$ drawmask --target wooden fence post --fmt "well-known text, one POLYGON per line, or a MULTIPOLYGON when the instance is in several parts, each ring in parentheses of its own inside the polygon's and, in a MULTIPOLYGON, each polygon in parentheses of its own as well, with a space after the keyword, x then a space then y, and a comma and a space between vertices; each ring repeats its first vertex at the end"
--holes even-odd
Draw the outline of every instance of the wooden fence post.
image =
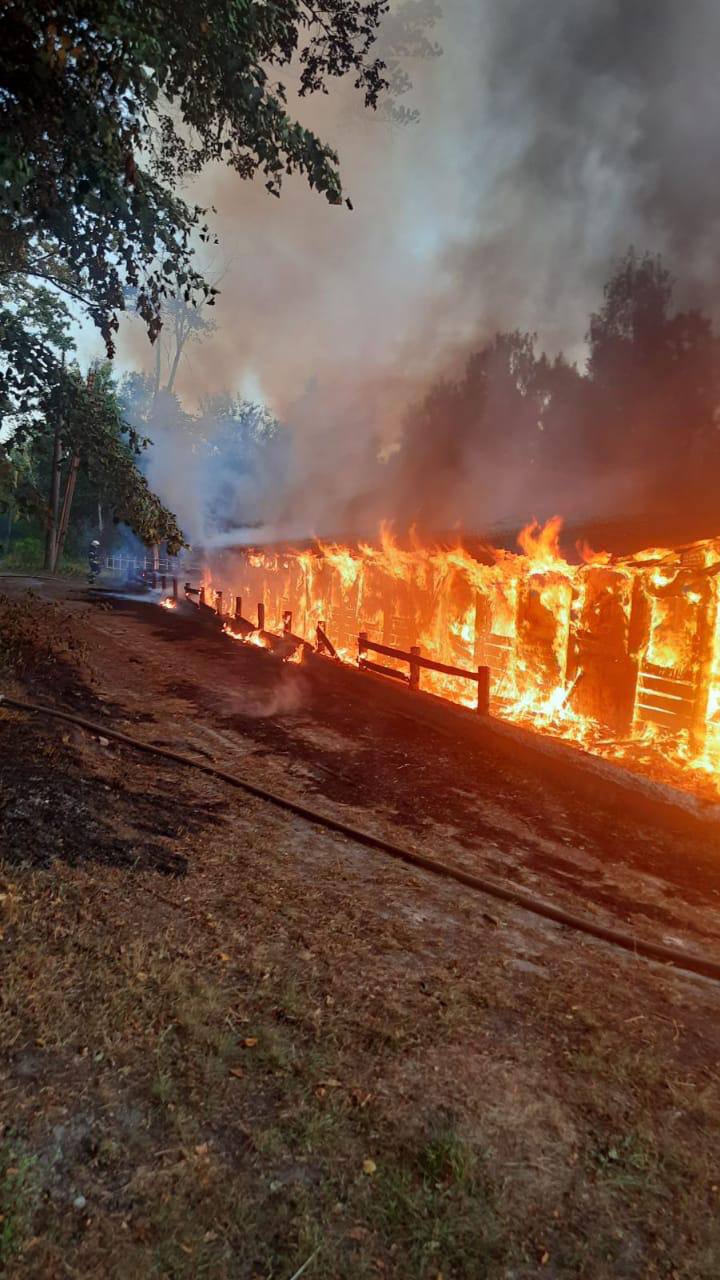
POLYGON ((215 601, 216 611, 219 616, 222 616, 223 612, 223 592, 220 590, 215 592, 215 601))
POLYGON ((205 586, 201 586, 199 593, 199 605, 205 605, 205 586))
POLYGON ((240 619, 242 615, 242 597, 238 595, 235 598, 235 618, 240 619))
POLYGON ((490 668, 486 666, 478 666, 478 691, 477 710, 478 714, 488 715, 490 710, 490 668))
POLYGON ((178 596, 178 582, 177 577, 172 577, 172 595, 174 600, 177 600, 178 596))
MULTIPOLYGON (((419 664, 410 660, 409 690, 419 691, 420 681, 420 669, 419 664)), ((410 646, 410 654, 416 657, 420 657, 420 646, 410 646)))
POLYGON ((286 635, 291 633, 292 629, 292 612, 289 610, 284 610, 282 617, 283 631, 286 635))
POLYGON ((265 631, 265 607, 263 602, 259 602, 257 608, 257 617, 258 621, 257 625, 257 629, 261 631, 265 631))

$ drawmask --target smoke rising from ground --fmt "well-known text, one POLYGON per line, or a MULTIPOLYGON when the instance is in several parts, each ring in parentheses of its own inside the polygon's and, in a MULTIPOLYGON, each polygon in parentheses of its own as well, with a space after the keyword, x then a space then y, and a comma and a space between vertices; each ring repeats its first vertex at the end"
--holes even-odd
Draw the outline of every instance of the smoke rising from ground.
MULTIPOLYGON (((336 145, 354 212, 328 206, 297 179, 289 179, 280 200, 224 171, 210 174, 192 195, 216 207, 221 259, 229 262, 216 312, 218 330, 184 362, 177 387, 187 403, 219 390, 262 395, 276 415, 293 430, 293 466, 286 483, 269 486, 262 503, 268 535, 368 531, 381 516, 403 516, 408 506, 404 483, 433 485, 433 475, 407 477, 377 460, 391 456, 412 408, 439 376, 455 377, 466 356, 500 329, 536 330, 542 348, 584 361, 583 337, 610 268, 630 243, 663 255, 680 280, 680 302, 715 311, 720 239, 720 87, 715 66, 720 39, 720 9, 715 0, 582 0, 539 5, 533 0, 445 0, 434 33, 444 53, 408 66, 420 123, 401 128, 364 112, 350 85, 299 108, 302 120, 336 145)), ((545 475, 496 463, 477 438, 457 464, 458 498, 446 484, 437 523, 448 526, 455 517, 478 528, 544 508, 604 510, 632 499, 633 480, 584 468, 581 451, 574 450, 572 471, 545 475)), ((152 362, 139 328, 126 333, 124 358, 152 362)), ((186 479, 176 476, 167 485, 182 521, 186 479)), ((173 464, 165 449, 157 476, 173 464)))

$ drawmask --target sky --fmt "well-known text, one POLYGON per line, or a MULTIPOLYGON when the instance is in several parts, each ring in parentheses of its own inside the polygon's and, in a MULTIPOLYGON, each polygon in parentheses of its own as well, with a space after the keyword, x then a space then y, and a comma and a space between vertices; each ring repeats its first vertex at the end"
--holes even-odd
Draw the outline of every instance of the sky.
MULTIPOLYGON (((355 208, 331 207, 298 178, 288 178, 280 200, 224 169, 207 172, 187 196, 217 207, 213 223, 220 242, 204 260, 211 278, 221 273, 215 332, 183 362, 177 389, 190 407, 206 393, 228 390, 264 400, 295 432, 296 469, 284 516, 300 528, 343 523, 345 509, 362 496, 366 458, 392 450, 412 409, 435 378, 453 376, 472 349, 503 327, 533 331, 549 353, 562 349, 582 365, 589 312, 600 304, 603 282, 628 245, 662 254, 680 281, 679 301, 716 310, 720 238, 720 86, 715 61, 720 42, 720 4, 712 0, 453 0, 439 0, 441 12, 432 34, 443 52, 407 66, 414 84, 406 103, 420 111, 417 123, 401 127, 365 110, 351 84, 334 84, 329 95, 299 103, 300 119, 339 149, 344 187, 355 208)), ((153 359, 139 321, 122 322, 118 367, 150 367, 153 359)), ((525 500, 520 484, 511 501, 519 509, 525 500)))

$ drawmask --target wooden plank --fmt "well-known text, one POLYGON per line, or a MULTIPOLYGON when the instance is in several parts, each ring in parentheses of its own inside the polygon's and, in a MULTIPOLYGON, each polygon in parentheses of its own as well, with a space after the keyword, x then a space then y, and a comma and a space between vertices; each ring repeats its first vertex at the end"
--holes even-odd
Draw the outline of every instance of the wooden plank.
POLYGON ((692 715, 688 713, 674 713, 638 703, 636 715, 636 719, 642 722, 650 722, 674 731, 684 728, 689 728, 692 724, 692 715))
POLYGON ((409 685, 409 676, 401 671, 378 664, 366 659, 360 658, 358 662, 359 669, 367 670, 377 674, 399 680, 409 685))
POLYGON ((660 709, 671 711, 692 711, 695 705, 694 698, 681 697, 677 695, 667 694, 662 691, 643 687, 638 687, 638 700, 645 705, 656 706, 660 709))
POLYGON ((695 684, 691 681, 658 676, 642 668, 639 674, 639 683, 650 690, 667 693, 676 696, 688 696, 695 692, 695 684))
POLYGON ((429 659, 429 658, 420 657, 413 660, 422 668, 450 676, 467 679, 477 682, 479 677, 477 671, 472 671, 429 659))
POLYGON ((406 651, 370 640, 365 634, 361 633, 358 638, 358 647, 361 654, 366 651, 372 652, 414 665, 423 669, 454 677, 466 679, 476 682, 483 678, 478 676, 478 671, 472 671, 425 657, 411 651, 406 651))
POLYGON ((359 649, 366 650, 385 656, 391 657, 401 661, 409 662, 413 660, 413 656, 410 652, 401 650, 397 648, 371 640, 362 633, 359 638, 359 649))

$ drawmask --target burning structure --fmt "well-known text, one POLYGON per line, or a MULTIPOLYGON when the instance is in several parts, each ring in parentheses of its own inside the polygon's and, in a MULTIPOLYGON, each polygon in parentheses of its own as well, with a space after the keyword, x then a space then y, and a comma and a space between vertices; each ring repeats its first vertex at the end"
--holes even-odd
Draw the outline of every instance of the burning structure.
MULTIPOLYGON (((384 529, 376 544, 317 544, 309 548, 250 549, 232 554, 231 565, 218 566, 204 588, 260 605, 263 628, 288 632, 314 639, 319 624, 343 661, 363 660, 358 638, 423 654, 450 667, 490 669, 490 710, 494 715, 570 740, 590 750, 702 791, 717 792, 720 778, 720 537, 677 549, 653 548, 623 558, 579 546, 579 563, 570 563, 560 551, 561 520, 556 517, 541 528, 535 521, 519 533, 519 553, 488 547, 444 547, 413 539, 403 547, 384 529)), ((422 688, 454 702, 472 704, 467 682, 445 672, 422 671, 422 688)))

